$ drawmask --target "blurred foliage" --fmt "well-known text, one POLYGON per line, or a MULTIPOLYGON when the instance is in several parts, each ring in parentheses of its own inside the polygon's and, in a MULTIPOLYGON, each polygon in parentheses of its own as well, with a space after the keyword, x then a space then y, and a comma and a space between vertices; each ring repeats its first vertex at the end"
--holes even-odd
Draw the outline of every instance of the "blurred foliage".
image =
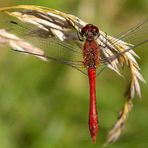
MULTIPOLYGON (((98 136, 96 145, 92 145, 87 123, 88 117, 89 97, 88 78, 74 69, 53 62, 45 63, 37 59, 7 50, 1 50, 0 53, 0 133, 0 148, 59 148, 70 148, 83 147, 87 148, 92 147, 100 147, 104 142, 108 131, 116 120, 119 111, 125 100, 123 95, 130 78, 129 74, 126 74, 125 79, 119 77, 113 72, 109 70, 104 71, 97 79, 97 96, 98 100, 97 104, 99 112, 99 116, 100 132, 98 136)), ((148 0, 103 0, 105 1, 97 0, 53 0, 7 0, 3 1, 1 0, 0 7, 23 4, 32 4, 45 6, 76 15, 88 22, 97 24, 103 30, 111 34, 117 34, 127 29, 137 23, 145 19, 148 11, 148 0)), ((123 135, 119 140, 119 141, 108 147, 113 148, 127 148, 131 147, 140 148, 144 148, 148 147, 148 120, 147 116, 148 112, 148 86, 142 83, 142 92, 143 96, 141 102, 136 98, 134 103, 134 109, 130 115, 123 135)), ((148 74, 147 58, 148 50, 146 50, 147 44, 146 44, 135 50, 141 58, 139 61, 142 73, 147 82, 148 80, 148 74)))

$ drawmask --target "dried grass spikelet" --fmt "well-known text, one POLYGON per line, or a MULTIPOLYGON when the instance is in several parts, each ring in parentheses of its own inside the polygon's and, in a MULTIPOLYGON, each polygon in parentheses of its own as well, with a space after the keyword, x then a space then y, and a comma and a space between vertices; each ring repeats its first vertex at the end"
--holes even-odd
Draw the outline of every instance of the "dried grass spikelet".
POLYGON ((143 77, 140 73, 139 71, 140 69, 137 62, 135 60, 133 56, 131 59, 131 55, 127 54, 128 55, 124 55, 124 59, 129 62, 127 63, 130 69, 131 73, 131 79, 130 86, 127 92, 127 94, 128 98, 120 112, 117 120, 114 125, 111 129, 108 134, 106 144, 104 145, 107 145, 111 143, 113 143, 120 137, 125 126, 125 124, 127 120, 128 116, 131 111, 133 107, 133 99, 136 93, 137 95, 137 96, 141 97, 141 92, 139 82, 139 80, 145 83, 145 81, 143 77))

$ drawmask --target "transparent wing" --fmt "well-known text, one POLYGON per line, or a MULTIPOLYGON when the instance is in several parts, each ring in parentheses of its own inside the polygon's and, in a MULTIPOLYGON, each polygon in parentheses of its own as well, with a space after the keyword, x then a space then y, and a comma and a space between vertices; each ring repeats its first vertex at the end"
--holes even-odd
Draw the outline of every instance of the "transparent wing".
POLYGON ((69 20, 67 20, 65 15, 55 10, 50 10, 50 13, 44 8, 44 12, 39 11, 41 10, 43 11, 39 6, 37 10, 31 10, 34 8, 32 5, 31 9, 25 9, 21 6, 18 8, 5 8, 0 10, 0 16, 2 21, 3 19, 3 23, 0 24, 0 28, 5 29, 1 30, 1 34, 3 34, 5 30, 5 33, 8 38, 8 34, 13 35, 17 38, 22 41, 21 44, 17 42, 13 41, 13 45, 11 39, 11 48, 18 51, 26 53, 31 54, 45 60, 51 59, 71 66, 83 72, 85 72, 83 64, 82 47, 83 42, 79 40, 77 32, 72 25, 69 20), (28 44, 28 46, 24 47, 23 43, 24 44, 28 44))
POLYGON ((113 61, 117 64, 119 64, 123 65, 124 63, 128 64, 128 60, 132 60, 133 62, 137 63, 134 57, 138 57, 134 51, 132 49, 133 49, 139 45, 143 42, 144 44, 144 41, 147 42, 148 36, 148 20, 143 21, 145 22, 140 23, 137 25, 131 28, 125 32, 117 36, 119 38, 117 38, 110 36, 105 36, 105 35, 102 31, 101 34, 100 39, 103 43, 105 47, 106 48, 102 48, 105 57, 108 56, 106 57, 110 56, 115 55, 126 50, 130 48, 131 50, 128 50, 130 51, 124 53, 122 57, 118 55, 116 61, 113 61))
POLYGON ((132 27, 126 31, 116 36, 117 40, 113 43, 116 44, 114 43, 118 42, 118 40, 123 40, 130 43, 135 44, 138 42, 142 41, 148 38, 148 19, 144 20, 144 21, 139 23, 136 25, 132 27))
POLYGON ((145 21, 141 23, 132 28, 120 36, 124 39, 127 38, 125 39, 131 42, 129 43, 128 43, 122 40, 115 38, 111 36, 105 36, 105 35, 102 31, 100 37, 98 40, 98 42, 100 42, 100 44, 104 43, 104 47, 102 47, 102 52, 103 56, 102 60, 105 59, 114 59, 108 62, 108 67, 109 67, 115 71, 120 74, 120 72, 118 68, 118 65, 122 65, 121 66, 125 64, 130 67, 131 72, 133 80, 132 81, 131 89, 130 93, 131 98, 133 98, 135 93, 135 92, 140 96, 141 96, 140 89, 139 85, 138 80, 140 80, 144 82, 144 80, 142 76, 139 71, 140 69, 135 57, 139 57, 138 56, 134 51, 133 49, 139 45, 143 44, 141 43, 146 43, 148 38, 148 29, 147 24, 148 26, 148 21, 145 21), (143 37, 142 39, 140 36, 140 35, 143 37), (128 51, 129 52, 124 52, 124 51, 128 51), (101 42, 99 41, 101 40, 101 42), (121 54, 122 53, 124 54, 121 54))

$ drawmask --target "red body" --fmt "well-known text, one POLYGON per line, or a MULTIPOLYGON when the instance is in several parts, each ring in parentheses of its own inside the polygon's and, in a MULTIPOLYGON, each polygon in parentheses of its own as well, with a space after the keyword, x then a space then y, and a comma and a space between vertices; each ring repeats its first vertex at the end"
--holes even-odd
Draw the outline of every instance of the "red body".
POLYGON ((90 100, 89 117, 89 129, 92 139, 93 143, 95 143, 98 130, 98 117, 96 105, 96 67, 99 66, 100 62, 99 58, 100 54, 100 46, 96 43, 95 38, 99 35, 99 31, 98 28, 90 24, 89 24, 82 28, 81 33, 82 37, 86 38, 85 39, 85 41, 84 45, 83 50, 84 66, 88 69, 88 73, 90 88, 90 100))
POLYGON ((98 116, 96 106, 96 69, 92 68, 89 68, 88 71, 89 80, 90 90, 90 101, 89 116, 89 129, 92 139, 93 143, 95 143, 97 134, 98 132, 98 116))
POLYGON ((90 40, 92 41, 86 40, 83 48, 83 52, 84 64, 87 68, 96 68, 96 66, 98 66, 100 62, 99 59, 100 52, 99 47, 95 41, 96 40, 90 40))

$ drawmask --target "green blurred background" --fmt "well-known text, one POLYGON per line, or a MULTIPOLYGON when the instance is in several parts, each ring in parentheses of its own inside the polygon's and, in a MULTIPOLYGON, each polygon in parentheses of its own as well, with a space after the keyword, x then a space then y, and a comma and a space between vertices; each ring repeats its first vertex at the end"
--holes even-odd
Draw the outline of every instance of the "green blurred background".
MULTIPOLYGON (((108 131, 116 120, 119 112, 125 100, 124 94, 130 78, 129 73, 127 74, 125 79, 121 78, 116 74, 110 70, 104 71, 97 79, 97 106, 99 113, 99 119, 100 131, 98 136, 96 145, 92 145, 88 129, 89 86, 87 77, 74 69, 68 67, 54 62, 45 63, 37 59, 7 50, 1 50, 0 53, 0 148, 70 148, 83 147, 87 148, 94 147, 101 147, 105 140, 108 131)), ((103 0, 105 1, 97 0, 4 0, 6 1, 0 0, 0 7, 17 5, 22 4, 30 4, 46 6, 75 15, 87 22, 94 23, 109 34, 117 34, 122 32, 143 20, 147 17, 148 11, 148 0, 103 0)), ((134 101, 134 109, 130 115, 123 134, 121 138, 114 144, 108 147, 113 148, 128 148, 132 147, 137 148, 144 148, 148 147, 148 85, 141 84, 142 90, 142 101, 137 98, 134 101)), ((148 44, 146 44, 135 50, 142 59, 137 61, 139 62, 143 76, 148 82, 148 65, 147 67, 148 60, 147 56, 148 52, 146 48, 148 44)))

